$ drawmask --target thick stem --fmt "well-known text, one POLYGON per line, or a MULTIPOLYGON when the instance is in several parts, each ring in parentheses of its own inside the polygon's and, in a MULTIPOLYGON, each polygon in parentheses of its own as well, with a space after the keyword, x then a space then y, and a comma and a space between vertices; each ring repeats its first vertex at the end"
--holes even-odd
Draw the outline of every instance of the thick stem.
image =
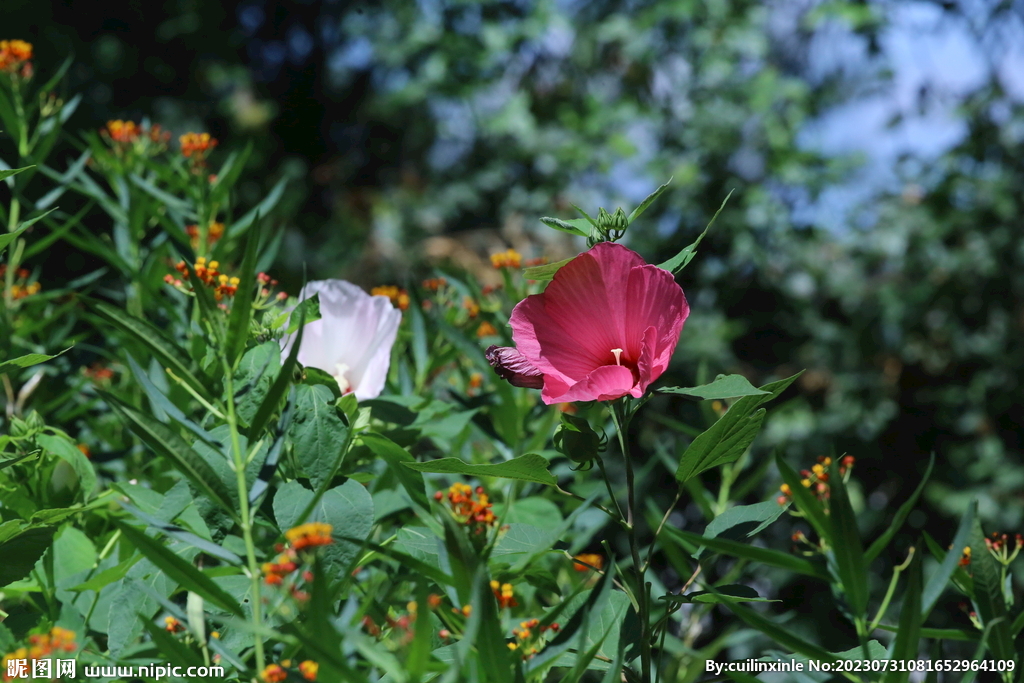
POLYGON ((641 633, 641 683, 651 683, 651 673, 652 653, 649 594, 645 580, 646 570, 640 559, 640 548, 635 524, 636 498, 634 470, 626 433, 632 416, 624 402, 617 402, 612 405, 612 414, 617 430, 619 443, 625 463, 628 500, 627 509, 627 534, 632 558, 641 633))
POLYGON ((235 409, 234 393, 231 370, 225 361, 225 379, 227 399, 227 419, 230 430, 233 462, 235 471, 240 508, 241 524, 248 568, 250 576, 252 596, 250 603, 252 607, 252 620, 254 632, 255 668, 257 672, 262 671, 265 662, 264 647, 261 631, 262 623, 262 611, 260 571, 256 557, 252 531, 253 521, 250 511, 246 475, 246 458, 241 448, 235 409))

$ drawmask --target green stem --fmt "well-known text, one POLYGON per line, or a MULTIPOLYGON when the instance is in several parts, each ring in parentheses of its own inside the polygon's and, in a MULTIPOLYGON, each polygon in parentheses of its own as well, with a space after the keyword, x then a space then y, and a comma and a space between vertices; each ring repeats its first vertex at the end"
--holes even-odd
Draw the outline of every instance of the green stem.
POLYGON ((886 593, 875 617, 868 627, 868 633, 872 632, 877 628, 884 616, 887 610, 897 585, 900 573, 908 567, 915 551, 914 547, 911 547, 908 554, 906 561, 901 565, 894 567, 892 577, 886 593))
POLYGON ((627 510, 627 533, 633 564, 634 579, 636 583, 636 595, 639 608, 641 651, 641 683, 651 683, 652 645, 651 641, 649 593, 645 581, 645 568, 640 559, 640 549, 634 520, 636 507, 634 470, 626 433, 632 416, 625 403, 620 400, 612 404, 612 417, 616 426, 619 444, 623 455, 626 471, 628 501, 627 510))
POLYGON ((252 598, 250 602, 252 607, 252 622, 255 630, 254 639, 256 672, 262 671, 265 661, 263 638, 260 634, 262 627, 262 609, 260 572, 256 557, 253 536, 253 520, 250 513, 246 475, 246 458, 241 449, 235 405, 232 372, 225 359, 225 380, 227 399, 227 419, 231 436, 232 454, 240 506, 241 525, 251 583, 252 598))

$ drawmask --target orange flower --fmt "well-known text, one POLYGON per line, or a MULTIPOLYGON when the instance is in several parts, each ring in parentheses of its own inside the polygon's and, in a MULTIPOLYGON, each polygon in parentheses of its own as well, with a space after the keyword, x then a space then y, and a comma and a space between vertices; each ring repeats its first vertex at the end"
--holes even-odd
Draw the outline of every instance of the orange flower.
POLYGON ((471 374, 468 382, 468 386, 472 389, 477 389, 482 385, 483 377, 481 373, 475 372, 471 374))
POLYGON ((593 567, 598 570, 602 569, 604 560, 602 555, 594 553, 585 553, 574 556, 574 560, 580 560, 573 563, 573 569, 578 572, 584 572, 591 571, 593 567))
POLYGON ((422 285, 426 290, 435 292, 442 288, 446 283, 446 278, 432 278, 423 281, 422 285))
POLYGON ((497 580, 493 580, 489 583, 497 601, 500 609, 519 606, 514 597, 514 590, 512 585, 507 583, 501 585, 497 580))
POLYGON ((505 268, 519 268, 521 264, 521 255, 513 249, 510 248, 504 252, 495 253, 490 256, 492 264, 496 269, 505 268))
POLYGON ((113 142, 123 144, 130 144, 135 142, 139 139, 141 132, 140 128, 134 121, 112 120, 107 122, 105 132, 113 142))
POLYGON ((33 56, 33 48, 32 44, 22 40, 16 39, 12 40, 0 40, 0 71, 15 74, 20 70, 23 77, 27 78, 31 76, 31 66, 29 62, 33 56))
POLYGON ((393 285, 384 285, 372 288, 370 293, 374 296, 383 296, 388 297, 397 308, 403 311, 409 308, 410 299, 406 290, 393 285))
POLYGON ((287 673, 279 664, 271 664, 264 668, 260 676, 265 683, 280 683, 284 681, 289 677, 287 673))
POLYGON ((54 627, 47 633, 29 635, 28 659, 42 659, 56 652, 74 652, 77 648, 75 632, 59 627, 54 627))
POLYGON ((490 336, 497 336, 498 334, 497 329, 489 322, 485 321, 480 324, 478 328, 477 333, 478 338, 482 338, 490 336))
POLYGON ((334 542, 331 536, 332 528, 330 524, 314 522, 304 524, 286 531, 285 536, 288 541, 296 552, 300 551, 306 548, 329 545, 334 542))
POLYGON ((164 618, 165 626, 165 630, 171 633, 182 632, 184 628, 178 619, 172 616, 168 616, 164 618))
POLYGON ((463 307, 468 311, 470 318, 474 318, 478 315, 480 310, 479 306, 472 298, 467 296, 468 297, 464 297, 463 303, 463 307))
POLYGON ((202 163, 209 151, 218 145, 218 141, 207 133, 187 133, 179 137, 182 155, 186 158, 190 158, 198 164, 202 163))
POLYGON ((473 534, 481 534, 496 523, 497 519, 493 512, 489 498, 482 487, 477 487, 475 491, 470 486, 460 483, 455 483, 449 489, 446 497, 442 491, 435 492, 435 500, 439 501, 446 500, 453 515, 459 522, 469 526, 473 534))
POLYGON ((319 666, 317 662, 310 660, 305 660, 299 664, 299 670, 304 679, 310 681, 316 681, 319 666))
POLYGON ((78 443, 77 447, 80 452, 88 458, 91 458, 91 451, 87 445, 83 443, 78 443))
MULTIPOLYGON (((219 222, 211 222, 208 228, 206 241, 209 246, 215 243, 224 235, 224 224, 219 222)), ((198 248, 200 239, 200 231, 198 225, 188 225, 185 229, 186 234, 190 237, 190 241, 193 249, 198 248)))

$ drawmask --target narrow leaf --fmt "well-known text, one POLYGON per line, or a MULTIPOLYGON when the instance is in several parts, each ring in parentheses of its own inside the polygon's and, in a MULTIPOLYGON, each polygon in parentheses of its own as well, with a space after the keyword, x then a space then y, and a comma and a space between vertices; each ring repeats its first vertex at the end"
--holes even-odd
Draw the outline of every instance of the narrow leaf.
POLYGON ((935 461, 935 454, 932 452, 925 472, 918 485, 910 497, 900 506, 891 523, 884 533, 871 544, 865 554, 865 561, 869 563, 879 555, 900 528, 912 510, 924 489, 930 477, 935 461))
POLYGON ((486 476, 513 479, 549 485, 557 485, 557 479, 549 472, 547 459, 537 454, 526 454, 506 462, 495 464, 470 464, 458 458, 445 458, 423 463, 417 462, 405 462, 405 466, 421 472, 459 474, 470 476, 486 476))
POLYGON ((754 396, 768 394, 769 392, 753 387, 744 376, 735 375, 719 375, 713 383, 692 388, 676 387, 668 387, 657 389, 659 393, 683 395, 693 397, 701 400, 720 399, 748 396, 754 396))
POLYGON ((559 269, 569 263, 574 257, 556 262, 528 268, 523 271, 523 277, 528 280, 543 281, 552 280, 559 269))
POLYGON ((670 179, 660 186, 644 199, 640 205, 628 216, 629 225, 638 218, 668 187, 672 180, 671 176, 670 179))
POLYGON ((705 229, 693 243, 684 248, 674 257, 660 264, 659 267, 676 274, 686 267, 695 255, 697 248, 721 212, 725 207, 733 191, 730 191, 718 209, 705 229))

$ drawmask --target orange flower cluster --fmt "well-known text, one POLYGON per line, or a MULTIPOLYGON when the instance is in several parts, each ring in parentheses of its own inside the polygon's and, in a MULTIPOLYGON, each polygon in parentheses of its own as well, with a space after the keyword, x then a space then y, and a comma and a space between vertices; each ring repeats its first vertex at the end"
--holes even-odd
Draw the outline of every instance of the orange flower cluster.
POLYGON ((332 525, 325 523, 313 522, 300 525, 285 532, 285 536, 294 551, 299 552, 307 548, 329 545, 333 543, 332 532, 332 525))
POLYGON ((604 563, 604 559, 602 555, 594 553, 583 553, 576 556, 572 559, 579 560, 573 563, 573 569, 578 572, 587 572, 593 569, 602 570, 604 563))
POLYGON ((1012 553, 1009 548, 1009 538, 1008 534, 1004 534, 992 533, 991 539, 987 538, 984 540, 989 551, 997 561, 1004 565, 1008 565, 1013 562, 1024 547, 1024 536, 1017 534, 1014 537, 1014 548, 1012 553))
POLYGON ((12 674, 15 670, 15 666, 8 663, 14 660, 44 659, 56 653, 67 653, 74 652, 78 647, 75 641, 76 635, 74 631, 55 626, 48 633, 29 635, 29 648, 22 647, 4 656, 0 662, 0 673, 4 677, 0 679, 5 683, 23 677, 19 674, 12 674))
POLYGON ((33 56, 33 48, 32 44, 22 40, 16 39, 12 40, 0 40, 0 71, 14 75, 19 75, 23 78, 30 78, 32 74, 32 67, 30 61, 33 56))
POLYGON ((478 304, 470 297, 466 296, 463 301, 463 306, 468 312, 469 318, 475 318, 479 314, 480 308, 478 304))
POLYGON ((179 137, 182 155, 186 158, 192 159, 197 165, 201 165, 209 151, 218 145, 217 139, 213 138, 207 133, 187 133, 179 137))
POLYGON ((560 627, 558 623, 553 623, 549 625, 541 625, 539 619, 531 619, 520 623, 520 629, 513 628, 512 632, 518 642, 508 644, 509 650, 521 652, 523 660, 528 660, 538 653, 545 645, 544 635, 547 630, 557 634, 560 627))
POLYGON ((437 491, 434 496, 437 501, 447 500, 448 505, 454 517, 460 522, 468 526, 473 534, 479 535, 484 533, 486 529, 494 525, 497 520, 488 496, 482 487, 477 487, 474 491, 470 486, 460 483, 455 483, 449 489, 446 496, 442 491, 437 491))
MULTIPOLYGON (((260 272, 257 276, 257 280, 261 287, 259 294, 260 299, 265 300, 269 300, 272 296, 279 301, 285 301, 288 297, 287 293, 283 291, 273 294, 271 289, 279 284, 278 280, 272 278, 264 272, 260 272)), ((255 306, 259 307, 266 301, 257 301, 255 306)))
POLYGON ((170 133, 165 131, 158 125, 153 125, 148 127, 137 124, 133 121, 111 120, 100 130, 100 134, 114 150, 119 155, 132 151, 153 155, 165 151, 170 138, 170 133))
MULTIPOLYGON (((234 277, 230 277, 218 271, 220 263, 215 260, 207 262, 206 257, 198 257, 192 267, 198 279, 205 285, 214 290, 214 298, 220 302, 225 296, 232 297, 236 294, 241 279, 234 277)), ((189 266, 183 260, 174 267, 187 279, 189 272, 189 266)), ((176 287, 183 287, 183 282, 169 274, 164 277, 165 282, 176 287)))
MULTIPOLYGON (((219 222, 211 222, 208 227, 206 241, 207 245, 212 245, 221 239, 224 233, 224 224, 219 222)), ((188 225, 185 229, 186 234, 190 237, 191 244, 194 250, 199 247, 200 239, 200 231, 198 225, 188 225)))
POLYGON ((427 279, 422 282, 422 286, 429 291, 436 292, 438 291, 447 284, 446 278, 440 277, 442 278, 435 278, 427 279))
POLYGON ((489 322, 485 321, 480 324, 477 330, 477 337, 482 338, 490 336, 498 336, 498 330, 489 322))
MULTIPOLYGON (((31 274, 27 269, 19 268, 15 273, 15 278, 10 289, 11 299, 18 300, 37 294, 41 289, 41 284, 37 282, 28 283, 31 274)), ((7 270, 6 264, 0 264, 0 279, 5 278, 7 270)))
POLYGON ((114 376, 114 371, 108 367, 99 362, 95 362, 88 368, 83 368, 83 374, 88 378, 96 382, 101 383, 109 382, 114 376))
POLYGON ((392 285, 384 285, 372 288, 370 293, 374 296, 384 296, 390 299, 393 305, 403 311, 408 309, 410 303, 410 299, 407 291, 396 286, 392 285))
POLYGON ((172 616, 168 616, 164 618, 165 626, 165 630, 171 633, 176 633, 184 631, 184 627, 179 620, 172 616))
POLYGON ((518 252, 510 248, 504 252, 494 253, 490 257, 493 267, 497 269, 504 268, 520 268, 522 257, 518 252))
POLYGON ((514 597, 514 589, 512 585, 508 583, 502 584, 495 580, 491 580, 490 586, 498 603, 499 608, 502 609, 519 606, 514 597))
MULTIPOLYGON (((266 683, 280 683, 288 679, 288 670, 292 665, 292 661, 287 659, 278 664, 271 664, 265 667, 260 676, 262 681, 266 683)), ((316 681, 319 667, 317 662, 310 660, 306 660, 298 664, 298 670, 303 679, 310 681, 316 681)))
MULTIPOLYGON (((820 456, 817 463, 809 470, 801 470, 801 483, 804 487, 812 489, 820 501, 828 500, 830 493, 828 482, 829 476, 827 469, 832 463, 832 458, 820 456)), ((855 461, 854 456, 846 455, 840 459, 839 472, 842 477, 851 469, 855 461)), ((788 484, 783 484, 779 487, 782 494, 776 498, 778 504, 784 505, 791 500, 792 492, 788 484)))
POLYGON ((970 565, 972 552, 969 546, 963 549, 961 557, 957 565, 961 567, 966 567, 970 565))

